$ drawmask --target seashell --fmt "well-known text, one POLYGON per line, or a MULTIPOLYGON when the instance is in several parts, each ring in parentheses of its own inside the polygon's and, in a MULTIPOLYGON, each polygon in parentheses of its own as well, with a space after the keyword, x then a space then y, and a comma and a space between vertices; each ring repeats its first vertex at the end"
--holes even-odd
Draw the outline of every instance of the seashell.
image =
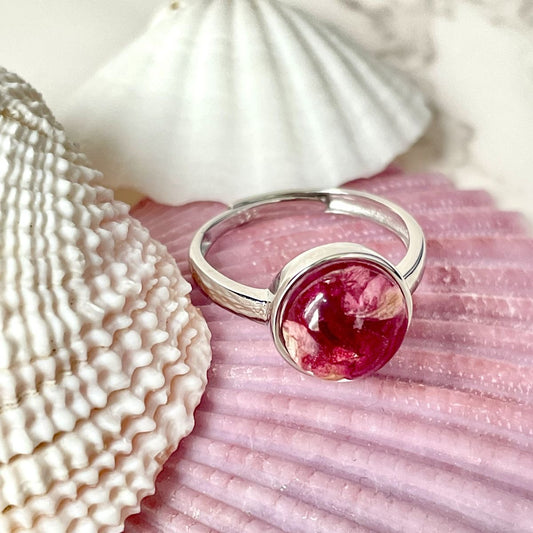
MULTIPOLYGON (((429 243, 426 275, 414 296, 415 317, 401 351, 378 374, 352 383, 325 383, 292 370, 278 355, 267 327, 231 313, 210 302, 196 287, 191 298, 202 309, 213 334, 213 359, 207 391, 197 413, 196 428, 166 464, 157 482, 155 495, 144 500, 141 513, 127 519, 125 533, 171 530, 346 532, 365 531, 530 531, 533 523, 533 359, 533 241, 520 215, 498 211, 486 192, 457 190, 442 175, 390 173, 348 185, 391 198, 409 209, 423 226, 429 243)), ((229 276, 256 286, 266 286, 281 266, 301 250, 328 242, 353 239, 392 257, 399 252, 394 238, 366 223, 345 217, 297 212, 289 217, 256 222, 228 235, 216 243, 210 259, 229 276)), ((207 219, 224 209, 223 205, 207 201, 172 209, 145 200, 132 211, 167 246, 185 273, 188 244, 194 231, 207 219)))
POLYGON ((139 509, 140 499, 154 490, 155 477, 167 457, 193 426, 193 413, 206 385, 206 372, 210 359, 209 334, 204 320, 189 300, 190 287, 163 246, 150 237, 148 231, 129 215, 127 205, 114 201, 112 192, 95 183, 101 177, 67 139, 38 93, 16 75, 0 68, 0 278, 0 509, 0 531, 59 532, 63 531, 106 532, 121 531, 125 517, 139 509))
POLYGON ((383 169, 389 162, 415 142, 428 124, 429 113, 419 92, 398 73, 380 63, 339 32, 276 0, 195 0, 175 9, 166 6, 146 32, 103 68, 76 93, 67 114, 66 127, 77 138, 97 166, 103 170, 109 186, 134 188, 161 202, 175 204, 206 198, 232 202, 237 197, 282 188, 336 185, 353 176, 367 176, 383 169))

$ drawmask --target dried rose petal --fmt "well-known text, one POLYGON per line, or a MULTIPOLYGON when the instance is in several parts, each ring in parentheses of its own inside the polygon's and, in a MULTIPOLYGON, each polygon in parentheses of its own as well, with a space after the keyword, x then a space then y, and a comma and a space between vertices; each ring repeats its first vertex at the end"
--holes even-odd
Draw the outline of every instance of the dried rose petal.
POLYGON ((381 269, 361 260, 346 260, 333 263, 307 273, 292 287, 286 298, 285 312, 282 317, 282 330, 284 342, 290 356, 300 368, 324 379, 352 379, 376 371, 392 358, 402 343, 408 324, 408 310, 402 291, 395 281, 381 269))

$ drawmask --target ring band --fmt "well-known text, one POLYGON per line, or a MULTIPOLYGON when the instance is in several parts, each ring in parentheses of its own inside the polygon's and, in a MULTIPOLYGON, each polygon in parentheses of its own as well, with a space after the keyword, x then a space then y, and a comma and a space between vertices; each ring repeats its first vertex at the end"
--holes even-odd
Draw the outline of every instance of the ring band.
POLYGON ((392 357, 402 342, 412 317, 412 294, 421 280, 425 264, 426 247, 423 231, 414 218, 401 207, 385 199, 368 193, 345 189, 331 189, 320 191, 289 192, 263 196, 240 202, 207 222, 197 231, 190 246, 189 257, 193 277, 204 292, 216 303, 240 315, 270 323, 275 345, 286 361, 299 371, 326 379, 342 381, 352 379, 378 370, 392 357), (278 274, 269 288, 257 288, 239 283, 225 276, 209 263, 206 256, 213 243, 224 234, 242 225, 268 216, 293 214, 298 202, 311 201, 323 203, 325 213, 348 215, 366 219, 388 229, 403 242, 407 252, 396 266, 375 251, 356 243, 342 242, 322 245, 302 253, 287 263, 278 274))

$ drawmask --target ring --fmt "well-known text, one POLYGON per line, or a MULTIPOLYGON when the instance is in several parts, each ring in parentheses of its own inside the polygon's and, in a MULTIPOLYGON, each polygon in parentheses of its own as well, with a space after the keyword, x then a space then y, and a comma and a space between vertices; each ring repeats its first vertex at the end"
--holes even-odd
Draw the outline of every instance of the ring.
POLYGON ((240 202, 207 222, 195 233, 189 252, 191 272, 201 289, 216 303, 238 314, 264 322, 269 322, 275 346, 287 362, 301 372, 329 380, 346 381, 377 371, 392 358, 402 343, 412 318, 412 294, 421 280, 425 264, 426 248, 423 231, 414 218, 400 206, 372 194, 346 189, 330 189, 321 191, 288 192, 263 196, 240 202), (256 288, 239 283, 225 276, 210 264, 206 256, 213 243, 224 234, 240 226, 265 217, 292 214, 301 201, 323 203, 325 213, 348 215, 366 219, 388 229, 402 241, 406 249, 405 255, 397 265, 371 249, 353 242, 341 242, 322 245, 303 252, 285 265, 268 288, 256 288))

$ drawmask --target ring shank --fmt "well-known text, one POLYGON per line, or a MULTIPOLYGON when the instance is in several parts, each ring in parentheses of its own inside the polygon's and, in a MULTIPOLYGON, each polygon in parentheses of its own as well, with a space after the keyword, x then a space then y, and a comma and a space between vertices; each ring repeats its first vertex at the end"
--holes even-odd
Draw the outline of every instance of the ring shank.
POLYGON ((365 192, 345 189, 331 189, 317 192, 293 192, 264 196, 238 203, 225 212, 210 220, 199 229, 192 241, 189 254, 192 273, 199 285, 217 303, 237 313, 253 318, 265 321, 269 319, 272 300, 274 296, 269 289, 254 288, 237 282, 225 276, 217 270, 207 261, 206 256, 212 244, 224 234, 242 225, 267 216, 287 216, 287 202, 294 202, 289 213, 294 214, 295 210, 307 213, 313 208, 329 213, 353 216, 369 220, 386 228, 400 238, 406 248, 406 254, 396 267, 412 293, 415 290, 421 278, 424 269, 426 249, 423 232, 416 220, 405 210, 392 202, 365 192))

